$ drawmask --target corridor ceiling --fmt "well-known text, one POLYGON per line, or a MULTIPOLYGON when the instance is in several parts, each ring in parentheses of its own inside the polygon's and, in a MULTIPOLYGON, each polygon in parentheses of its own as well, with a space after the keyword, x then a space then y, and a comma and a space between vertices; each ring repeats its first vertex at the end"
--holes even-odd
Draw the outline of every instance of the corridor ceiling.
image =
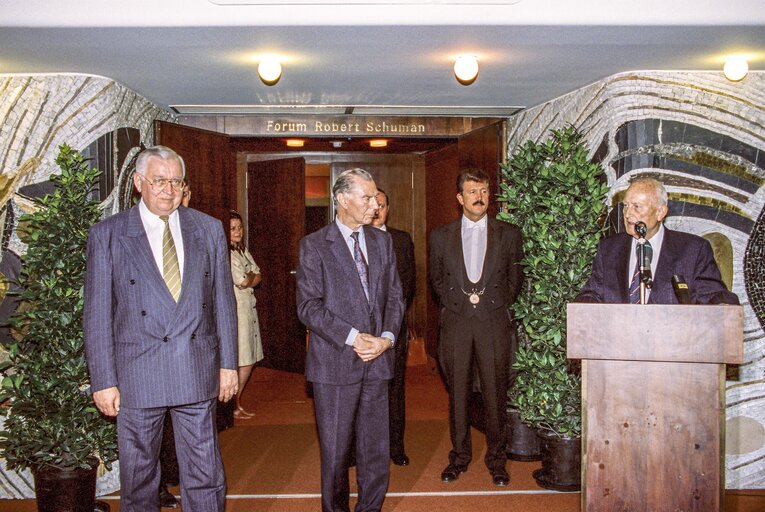
POLYGON ((739 53, 749 56, 750 70, 765 70, 765 2, 759 0, 411 0, 1 0, 0 5, 0 73, 86 73, 112 78, 160 105, 182 112, 284 112, 309 113, 320 107, 324 113, 502 115, 546 101, 613 74, 637 70, 720 70, 727 55, 739 53), (457 54, 476 54, 480 63, 480 75, 472 86, 459 85, 450 69, 457 54), (255 72, 261 55, 269 53, 281 55, 284 75, 275 86, 265 86, 255 72))

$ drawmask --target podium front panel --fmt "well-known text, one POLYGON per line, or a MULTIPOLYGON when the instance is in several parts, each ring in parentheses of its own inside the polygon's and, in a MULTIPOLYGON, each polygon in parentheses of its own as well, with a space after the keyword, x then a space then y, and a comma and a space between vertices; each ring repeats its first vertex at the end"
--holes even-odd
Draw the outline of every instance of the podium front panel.
POLYGON ((625 510, 663 511, 674 510, 705 512, 720 510, 724 485, 721 467, 724 435, 724 365, 629 361, 585 360, 582 368, 583 398, 583 508, 586 512, 625 510))

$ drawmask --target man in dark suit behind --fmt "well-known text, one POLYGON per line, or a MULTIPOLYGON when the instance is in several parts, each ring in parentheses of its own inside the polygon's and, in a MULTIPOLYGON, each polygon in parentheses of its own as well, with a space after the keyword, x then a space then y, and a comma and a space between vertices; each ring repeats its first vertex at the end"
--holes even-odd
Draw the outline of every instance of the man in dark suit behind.
MULTIPOLYGON (((390 458, 395 465, 406 466, 411 462, 405 452, 404 445, 405 417, 405 377, 408 347, 407 324, 405 317, 400 328, 394 349, 394 373, 389 386, 389 400, 390 458)), ((377 202, 379 207, 372 222, 373 226, 387 232, 391 235, 396 259, 396 265, 402 288, 406 311, 411 306, 415 293, 416 272, 413 243, 409 233, 387 226, 386 224, 390 207, 389 199, 386 193, 378 187, 377 202)))
POLYGON ((474 364, 478 371, 484 406, 487 449, 485 461, 495 485, 504 486, 510 482, 506 468, 506 408, 509 371, 515 340, 511 331, 512 315, 510 308, 521 290, 522 272, 519 263, 523 256, 521 233, 516 226, 486 217, 489 199, 489 178, 480 170, 461 172, 457 182, 457 199, 463 210, 462 218, 432 231, 430 238, 430 280, 441 307, 438 357, 448 387, 450 427, 452 446, 449 456, 449 463, 442 473, 442 481, 451 482, 467 469, 472 457, 468 410, 474 364))
POLYGON ((335 182, 332 191, 337 213, 335 222, 301 239, 297 283, 297 315, 310 331, 306 370, 306 379, 312 383, 321 457, 322 511, 327 512, 347 512, 349 508, 349 451, 355 428, 358 494, 357 512, 380 511, 387 490, 389 471, 388 385, 393 373, 393 346, 404 315, 404 304, 390 236, 369 226, 377 208, 375 182, 366 170, 352 169, 342 173, 335 182))
POLYGON ((639 237, 634 226, 641 221, 646 225, 645 238, 650 245, 653 255, 651 262, 652 288, 647 291, 647 304, 677 304, 678 300, 672 284, 673 275, 683 276, 689 288, 691 304, 739 304, 738 297, 727 289, 721 278, 710 244, 699 236, 668 229, 661 224, 668 212, 668 196, 664 187, 657 179, 639 178, 632 181, 626 192, 623 203, 623 218, 626 231, 604 239, 600 242, 594 262, 591 277, 573 302, 630 303, 630 288, 637 263, 636 248, 639 237))
POLYGON ((181 479, 181 493, 185 510, 223 512, 225 501, 225 478, 215 424, 216 399, 229 400, 237 391, 237 322, 226 239, 220 221, 192 209, 180 207, 185 174, 183 160, 171 149, 156 145, 138 155, 134 184, 142 197, 138 205, 92 226, 88 240, 84 316, 85 347, 95 404, 104 415, 117 417, 121 488, 120 509, 125 512, 159 511, 159 457, 163 420, 168 410, 172 417, 181 479))

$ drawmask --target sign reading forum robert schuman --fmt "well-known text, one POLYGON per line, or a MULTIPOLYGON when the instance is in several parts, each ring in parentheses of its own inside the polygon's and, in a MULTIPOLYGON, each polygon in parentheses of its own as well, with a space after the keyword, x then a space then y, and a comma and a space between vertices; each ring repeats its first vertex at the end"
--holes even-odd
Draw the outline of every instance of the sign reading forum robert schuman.
POLYGON ((359 116, 349 115, 347 116, 282 116, 278 117, 260 116, 225 116, 225 132, 231 135, 266 136, 407 136, 432 137, 450 137, 462 135, 467 131, 464 118, 359 116))

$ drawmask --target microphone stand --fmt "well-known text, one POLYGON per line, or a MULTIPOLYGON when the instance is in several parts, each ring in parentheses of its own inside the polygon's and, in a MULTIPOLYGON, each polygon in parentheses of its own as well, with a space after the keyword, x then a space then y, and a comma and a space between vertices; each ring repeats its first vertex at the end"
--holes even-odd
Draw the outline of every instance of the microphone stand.
POLYGON ((645 263, 645 238, 642 237, 638 239, 637 252, 638 264, 640 269, 639 282, 640 280, 639 286, 640 300, 639 304, 646 304, 647 301, 646 296, 647 290, 652 287, 652 280, 650 276, 650 266, 647 273, 644 267, 645 263))

